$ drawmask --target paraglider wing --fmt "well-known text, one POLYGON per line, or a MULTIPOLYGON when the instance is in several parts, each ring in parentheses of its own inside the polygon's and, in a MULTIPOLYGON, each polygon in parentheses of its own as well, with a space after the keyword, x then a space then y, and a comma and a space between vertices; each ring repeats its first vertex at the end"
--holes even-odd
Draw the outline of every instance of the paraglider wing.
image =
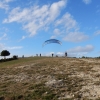
POLYGON ((62 44, 61 41, 60 41, 56 39, 48 39, 50 40, 46 40, 43 44, 43 46, 50 43, 57 43, 61 45, 62 44))

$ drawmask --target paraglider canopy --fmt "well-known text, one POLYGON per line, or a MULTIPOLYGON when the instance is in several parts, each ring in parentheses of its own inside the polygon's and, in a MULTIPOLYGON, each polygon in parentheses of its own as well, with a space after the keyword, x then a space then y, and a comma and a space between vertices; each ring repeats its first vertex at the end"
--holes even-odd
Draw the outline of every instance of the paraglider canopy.
POLYGON ((60 41, 56 39, 48 39, 50 40, 46 40, 43 44, 43 46, 50 43, 57 43, 61 45, 62 44, 61 41, 60 41))

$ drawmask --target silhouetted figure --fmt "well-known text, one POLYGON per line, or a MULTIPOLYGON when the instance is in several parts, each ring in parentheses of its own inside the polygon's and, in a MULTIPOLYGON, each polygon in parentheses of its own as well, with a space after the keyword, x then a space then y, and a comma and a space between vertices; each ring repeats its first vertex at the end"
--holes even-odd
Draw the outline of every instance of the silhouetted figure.
POLYGON ((24 58, 24 55, 22 55, 22 58, 24 58))
POLYGON ((52 52, 52 58, 54 54, 52 52))
POLYGON ((40 56, 41 58, 41 53, 40 56))
POLYGON ((65 57, 67 57, 67 52, 65 52, 65 57))

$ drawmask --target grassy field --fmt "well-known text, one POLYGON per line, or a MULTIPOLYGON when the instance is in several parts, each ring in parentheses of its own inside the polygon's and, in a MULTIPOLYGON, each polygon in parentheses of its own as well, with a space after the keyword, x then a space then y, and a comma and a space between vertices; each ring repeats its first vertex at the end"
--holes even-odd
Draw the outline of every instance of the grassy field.
POLYGON ((19 58, 21 59, 5 62, 0 63, 0 100, 100 100, 100 59, 86 58, 61 58, 53 57, 55 58, 49 57, 31 57, 27 58, 19 58))

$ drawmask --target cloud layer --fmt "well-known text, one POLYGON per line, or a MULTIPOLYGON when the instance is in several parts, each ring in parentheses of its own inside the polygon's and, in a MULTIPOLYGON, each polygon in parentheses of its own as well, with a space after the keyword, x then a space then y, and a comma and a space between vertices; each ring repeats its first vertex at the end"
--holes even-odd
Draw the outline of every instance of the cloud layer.
MULTIPOLYGON (((61 31, 61 34, 63 34, 62 38, 64 39, 62 40, 73 42, 79 42, 87 40, 87 39, 90 37, 86 35, 82 32, 80 32, 80 30, 79 26, 77 22, 70 13, 67 12, 67 13, 63 15, 61 19, 57 20, 55 24, 56 27, 60 27, 59 30, 59 35, 61 31)), ((55 38, 58 34, 54 34, 55 38)), ((57 31, 56 33, 58 33, 57 31)))
POLYGON ((83 1, 85 4, 89 4, 93 1, 91 0, 84 0, 83 1))
POLYGON ((100 30, 98 30, 93 34, 97 35, 100 35, 100 30))
POLYGON ((3 9, 8 10, 10 8, 9 5, 10 1, 11 2, 15 0, 0 0, 0 9, 3 9))
POLYGON ((90 37, 89 36, 84 34, 84 33, 76 31, 77 32, 70 32, 63 38, 65 41, 76 42, 81 42, 86 40, 90 37))
POLYGON ((1 36, 0 34, 0 40, 6 40, 7 38, 7 34, 5 33, 1 36))
MULTIPOLYGON (((69 58, 70 57, 81 57, 86 55, 94 50, 94 46, 92 45, 85 45, 87 46, 82 47, 84 46, 78 46, 74 48, 69 49, 66 51, 69 58)), ((56 55, 61 56, 65 56, 65 52, 64 52, 51 52, 43 55, 47 56, 51 56, 52 54, 53 53, 55 57, 56 55)))
POLYGON ((94 50, 94 46, 92 45, 87 45, 83 47, 82 46, 78 46, 74 48, 67 50, 67 51, 70 57, 71 56, 83 56, 93 51, 94 50))
POLYGON ((5 23, 18 22, 23 24, 23 29, 30 33, 30 36, 34 36, 37 32, 38 31, 42 29, 45 29, 48 25, 52 24, 59 15, 61 11, 62 7, 63 9, 66 4, 66 0, 62 0, 57 2, 56 2, 50 5, 44 5, 41 7, 37 5, 29 8, 26 8, 22 9, 19 7, 14 8, 9 14, 8 18, 7 18, 2 22, 5 23))
POLYGON ((22 49, 24 47, 20 46, 18 46, 8 47, 4 45, 6 44, 0 43, 0 51, 5 50, 13 50, 22 49))
MULTIPOLYGON (((80 30, 79 26, 77 22, 72 15, 68 12, 67 12, 61 16, 61 14, 60 16, 62 10, 67 4, 67 0, 60 0, 60 1, 52 3, 53 4, 43 5, 44 6, 35 5, 27 8, 23 8, 23 9, 19 7, 14 8, 9 14, 8 18, 4 19, 3 22, 4 23, 10 23, 14 22, 21 23, 23 28, 23 30, 27 31, 28 32, 30 37, 34 36, 35 35, 41 31, 50 31, 51 28, 53 28, 52 34, 51 38, 55 38, 60 37, 65 41, 75 42, 79 42, 84 41, 88 39, 88 36, 84 34, 86 33, 80 32, 80 30)), ((22 39, 19 40, 22 40, 26 38, 27 37, 22 36, 22 39)), ((88 1, 83 1, 86 2, 90 2, 88 1)), ((10 1, 12 0, 8 0, 10 1)))

